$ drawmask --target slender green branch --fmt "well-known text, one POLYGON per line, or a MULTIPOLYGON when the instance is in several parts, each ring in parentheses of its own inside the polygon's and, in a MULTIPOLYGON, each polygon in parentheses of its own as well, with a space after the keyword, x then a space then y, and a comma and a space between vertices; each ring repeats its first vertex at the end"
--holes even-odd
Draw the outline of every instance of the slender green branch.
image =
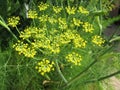
MULTIPOLYGON (((98 16, 97 18, 100 31, 100 36, 102 33, 103 28, 101 23, 102 21, 102 15, 98 16)), ((102 0, 99 0, 99 3, 100 7, 99 5, 100 11, 103 11, 102 6, 102 0)))
POLYGON ((60 69, 58 63, 56 59, 55 61, 57 70, 63 81, 66 83, 68 82, 65 78, 60 69))
POLYGON ((102 32, 102 26, 100 18, 100 16, 97 16, 98 26, 99 24, 100 36, 102 32))
POLYGON ((11 33, 13 37, 17 40, 18 40, 18 39, 14 33, 9 29, 7 29, 10 33, 10 35, 11 33))
POLYGON ((118 71, 113 73, 109 75, 99 78, 98 81, 101 81, 105 79, 109 78, 118 74, 120 74, 120 70, 118 71))
POLYGON ((61 0, 61 7, 63 8, 64 7, 63 2, 63 0, 61 0))
POLYGON ((16 27, 18 26, 15 27, 18 33, 20 34, 20 32, 18 28, 16 27))
POLYGON ((109 42, 111 43, 112 42, 120 39, 119 37, 113 38, 116 33, 116 32, 120 30, 120 26, 116 29, 118 30, 115 30, 113 34, 111 36, 108 41, 109 42))
POLYGON ((70 6, 70 1, 68 0, 67 1, 68 6, 70 6))
POLYGON ((118 71, 117 71, 109 75, 104 76, 97 79, 95 79, 83 82, 83 84, 89 83, 93 83, 104 80, 116 75, 120 74, 120 70, 118 71))

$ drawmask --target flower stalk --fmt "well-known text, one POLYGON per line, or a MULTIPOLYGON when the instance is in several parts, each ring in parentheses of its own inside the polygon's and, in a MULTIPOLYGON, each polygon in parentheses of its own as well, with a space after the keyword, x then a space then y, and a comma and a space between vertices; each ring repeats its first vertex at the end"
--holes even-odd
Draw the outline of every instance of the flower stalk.
POLYGON ((55 60, 56 68, 62 80, 66 83, 68 83, 68 82, 62 73, 58 64, 58 62, 59 61, 55 60))

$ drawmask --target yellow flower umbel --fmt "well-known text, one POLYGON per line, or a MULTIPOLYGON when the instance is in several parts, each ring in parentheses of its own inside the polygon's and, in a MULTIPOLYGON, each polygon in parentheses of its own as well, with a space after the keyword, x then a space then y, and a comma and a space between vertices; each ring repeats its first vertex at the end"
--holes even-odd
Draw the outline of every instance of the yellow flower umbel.
POLYGON ((86 46, 86 42, 80 35, 76 34, 75 33, 75 38, 73 39, 73 43, 76 48, 85 48, 86 46))
POLYGON ((62 29, 67 29, 67 25, 66 18, 62 18, 60 17, 58 18, 59 28, 62 29))
POLYGON ((36 11, 34 10, 29 10, 28 13, 28 18, 35 19, 33 18, 37 18, 38 15, 36 11))
POLYGON ((54 7, 56 6, 53 6, 53 11, 56 13, 60 13, 62 10, 62 8, 58 6, 54 7))
POLYGON ((75 14, 76 9, 77 8, 68 6, 67 8, 66 6, 66 10, 69 15, 74 14, 75 14))
POLYGON ((8 25, 12 27, 15 27, 19 24, 20 18, 18 15, 17 17, 13 16, 14 17, 8 18, 8 25))
POLYGON ((41 2, 39 6, 38 7, 40 11, 42 11, 46 10, 49 6, 49 4, 41 2))
POLYGON ((57 20, 56 19, 52 17, 48 17, 48 22, 52 24, 58 23, 57 22, 57 20))
POLYGON ((53 68, 54 64, 53 60, 51 63, 50 60, 46 59, 41 60, 43 61, 38 62, 37 66, 35 67, 42 76, 43 76, 47 73, 49 73, 49 72, 54 70, 54 66, 53 68))
POLYGON ((73 18, 73 22, 75 26, 79 26, 84 23, 79 20, 80 19, 73 18))
POLYGON ((75 35, 74 37, 74 32, 71 30, 66 30, 65 32, 60 34, 59 40, 60 44, 67 44, 71 42, 72 40, 73 38, 74 40, 75 35))
POLYGON ((36 54, 37 53, 35 49, 31 47, 27 44, 25 44, 22 42, 18 41, 18 43, 17 43, 12 47, 16 48, 14 49, 20 53, 18 54, 22 54, 26 56, 27 57, 33 58, 36 54))
POLYGON ((92 42, 97 45, 100 46, 106 41, 100 36, 96 35, 92 37, 92 42))
POLYGON ((80 13, 87 15, 89 14, 89 11, 82 6, 79 6, 78 11, 80 13))
POLYGON ((43 15, 39 17, 40 22, 46 22, 48 19, 48 15, 43 15))
POLYGON ((24 41, 24 39, 28 39, 34 36, 39 32, 41 31, 36 27, 28 27, 23 31, 22 31, 19 37, 23 39, 24 41))
POLYGON ((70 53, 65 57, 67 61, 76 65, 81 65, 81 63, 80 63, 82 59, 82 56, 75 52, 71 52, 73 53, 70 53))
POLYGON ((51 50, 49 51, 54 54, 58 54, 60 51, 60 45, 56 43, 51 43, 50 48, 47 48, 51 50))
POLYGON ((91 24, 87 22, 86 22, 81 26, 83 26, 83 30, 86 32, 92 33, 94 29, 92 24, 91 24))

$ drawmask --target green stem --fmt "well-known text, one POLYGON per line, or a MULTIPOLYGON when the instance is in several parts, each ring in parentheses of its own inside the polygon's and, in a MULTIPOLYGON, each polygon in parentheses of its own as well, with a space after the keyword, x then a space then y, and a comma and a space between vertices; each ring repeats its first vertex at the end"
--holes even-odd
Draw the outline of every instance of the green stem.
POLYGON ((70 6, 70 1, 68 0, 67 1, 68 6, 70 6))
MULTIPOLYGON (((100 23, 99 21, 100 32, 100 36, 102 34, 102 30, 103 28, 101 22, 102 24, 102 13, 99 17, 100 23)), ((102 0, 100 0, 100 10, 103 11, 102 4, 102 0)))
POLYGON ((63 1, 64 0, 61 0, 61 7, 64 8, 63 1))
POLYGON ((51 80, 49 76, 50 75, 45 74, 46 79, 51 80))
POLYGON ((116 29, 118 30, 115 30, 109 39, 108 42, 110 42, 110 43, 119 39, 119 37, 113 38, 114 36, 117 32, 118 31, 120 30, 120 26, 116 29))
POLYGON ((83 82, 83 84, 92 83, 93 83, 104 80, 116 75, 120 74, 120 70, 118 71, 117 71, 109 75, 104 76, 97 79, 95 79, 83 82))
POLYGON ((36 26, 35 19, 33 19, 33 23, 34 27, 36 26))
POLYGON ((98 81, 99 81, 109 78, 118 74, 120 74, 120 70, 118 71, 113 73, 109 75, 99 78, 98 81))
POLYGON ((17 41, 18 41, 18 39, 14 33, 9 29, 7 29, 17 41))
POLYGON ((55 0, 56 5, 58 6, 58 2, 59 1, 55 0))
POLYGON ((57 70, 63 81, 66 83, 68 82, 65 78, 60 69, 58 63, 56 59, 55 61, 57 70))
POLYGON ((100 32, 99 32, 101 36, 102 32, 102 26, 100 18, 100 16, 97 16, 97 19, 99 27, 100 32))
POLYGON ((17 31, 19 34, 20 36, 20 32, 18 28, 16 27, 18 26, 15 27, 17 31))

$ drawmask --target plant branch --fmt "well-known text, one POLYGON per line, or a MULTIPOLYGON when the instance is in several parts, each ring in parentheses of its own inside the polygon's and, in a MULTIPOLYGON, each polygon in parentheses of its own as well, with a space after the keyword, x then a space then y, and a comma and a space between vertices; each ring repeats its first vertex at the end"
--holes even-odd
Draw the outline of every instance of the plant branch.
POLYGON ((95 83, 95 82, 104 80, 116 75, 120 74, 120 70, 118 71, 117 71, 109 75, 104 76, 97 79, 89 80, 90 81, 86 81, 82 84, 91 83, 95 83))
POLYGON ((69 82, 66 80, 59 67, 57 60, 55 60, 57 70, 59 74, 65 83, 69 82))

